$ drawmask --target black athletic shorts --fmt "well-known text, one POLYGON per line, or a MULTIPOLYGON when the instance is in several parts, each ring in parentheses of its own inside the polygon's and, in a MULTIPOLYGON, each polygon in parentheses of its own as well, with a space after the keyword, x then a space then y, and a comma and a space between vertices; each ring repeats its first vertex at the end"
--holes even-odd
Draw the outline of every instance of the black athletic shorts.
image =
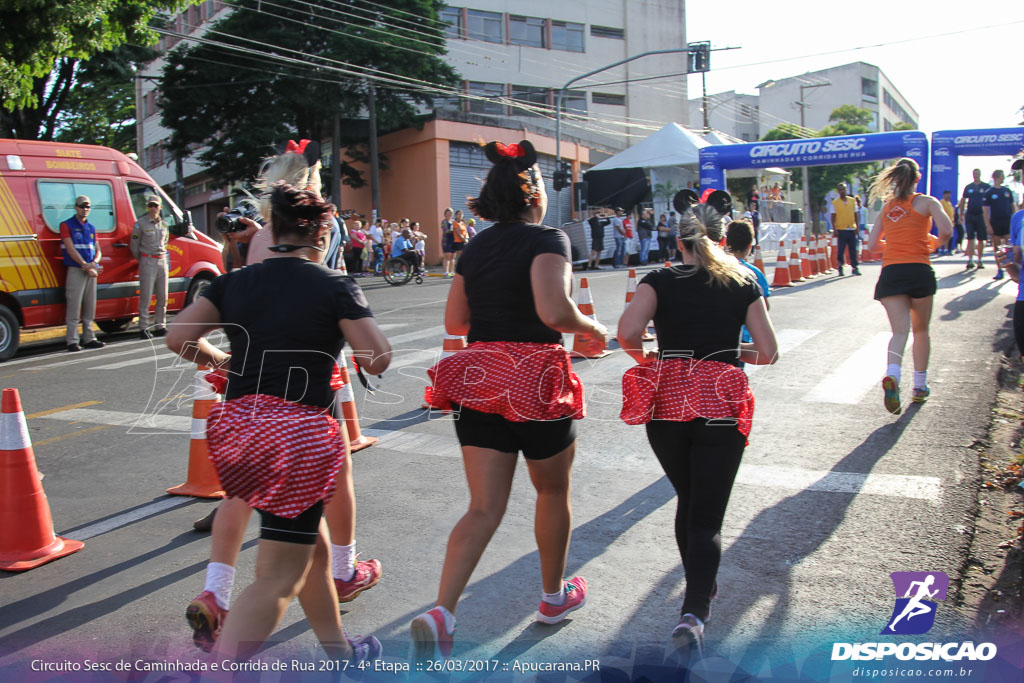
POLYGON ((912 298, 923 298, 934 295, 937 290, 937 285, 934 271, 930 265, 918 263, 907 263, 903 264, 894 264, 883 267, 878 281, 875 288, 874 299, 879 300, 885 297, 897 295, 906 295, 912 298))
POLYGON ((983 241, 987 239, 987 231, 984 219, 983 214, 973 214, 967 213, 964 221, 967 239, 977 239, 983 241))
POLYGON ((1010 231, 1010 216, 999 216, 1001 217, 992 216, 990 219, 993 235, 998 236, 1008 236, 1010 231))
POLYGON ((262 539, 306 545, 314 545, 318 534, 318 529, 324 507, 323 501, 319 501, 312 506, 294 518, 285 518, 262 510, 258 510, 261 522, 260 537, 262 539))
POLYGON ((462 446, 472 446, 491 449, 506 453, 517 453, 521 450, 525 458, 531 460, 541 460, 549 458, 565 450, 576 438, 576 421, 570 417, 549 421, 513 422, 500 415, 479 412, 465 407, 455 406, 455 425, 457 437, 462 446))
POLYGON ((603 236, 599 239, 592 239, 591 252, 600 252, 604 250, 604 245, 603 236))

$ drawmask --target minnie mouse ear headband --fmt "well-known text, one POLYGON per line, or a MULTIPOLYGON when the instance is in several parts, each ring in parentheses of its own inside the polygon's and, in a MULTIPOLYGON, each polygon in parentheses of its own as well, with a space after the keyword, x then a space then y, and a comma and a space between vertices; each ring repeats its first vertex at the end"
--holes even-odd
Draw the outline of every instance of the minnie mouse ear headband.
POLYGON ((506 144, 496 141, 489 142, 484 145, 485 154, 489 161, 496 164, 510 158, 515 164, 517 170, 522 171, 532 167, 537 163, 537 154, 531 142, 523 140, 518 143, 512 144, 506 144))
POLYGON ((693 189, 685 189, 678 192, 673 199, 673 206, 681 215, 699 204, 706 204, 712 207, 723 216, 728 215, 731 211, 732 199, 728 192, 721 190, 713 190, 709 188, 700 197, 693 189))
POLYGON ((1016 156, 1014 160, 1011 165, 1011 170, 1019 170, 1024 169, 1024 149, 1022 149, 1016 156))
POLYGON ((321 146, 319 141, 315 140, 302 139, 297 143, 293 140, 289 140, 284 150, 284 153, 297 153, 303 155, 309 167, 314 166, 321 156, 321 146))

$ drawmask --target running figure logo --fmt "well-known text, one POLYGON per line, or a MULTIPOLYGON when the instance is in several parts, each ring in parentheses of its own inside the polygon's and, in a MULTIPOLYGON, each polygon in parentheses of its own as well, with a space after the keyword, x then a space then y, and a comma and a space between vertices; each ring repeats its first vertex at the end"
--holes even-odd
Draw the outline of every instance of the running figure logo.
POLYGON ((945 600, 950 578, 943 572, 894 572, 890 574, 897 597, 891 619, 880 634, 894 634, 909 635, 924 634, 933 627, 938 601, 945 600))

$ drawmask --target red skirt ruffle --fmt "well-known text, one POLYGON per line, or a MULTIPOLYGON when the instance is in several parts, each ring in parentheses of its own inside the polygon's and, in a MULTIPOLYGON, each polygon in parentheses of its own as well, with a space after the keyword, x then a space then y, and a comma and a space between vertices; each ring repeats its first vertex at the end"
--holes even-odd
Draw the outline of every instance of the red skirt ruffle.
POLYGON ((562 345, 518 342, 474 342, 466 348, 439 362, 427 371, 433 385, 428 392, 430 407, 441 410, 452 410, 452 403, 482 412, 501 415, 512 422, 545 421, 571 417, 578 420, 586 416, 582 383, 572 368, 569 356, 562 345))
POLYGON ((326 409, 288 401, 275 396, 251 394, 212 406, 208 417, 206 433, 211 460, 226 494, 243 498, 253 507, 282 517, 294 518, 320 500, 327 501, 334 495, 336 477, 345 457, 345 448, 339 425, 326 409))
POLYGON ((622 381, 623 406, 620 415, 622 420, 631 425, 644 424, 652 420, 684 422, 700 418, 709 419, 737 419, 737 428, 745 437, 749 435, 754 409, 754 397, 749 385, 747 375, 738 367, 723 362, 674 358, 643 363, 630 368, 624 375, 622 381))

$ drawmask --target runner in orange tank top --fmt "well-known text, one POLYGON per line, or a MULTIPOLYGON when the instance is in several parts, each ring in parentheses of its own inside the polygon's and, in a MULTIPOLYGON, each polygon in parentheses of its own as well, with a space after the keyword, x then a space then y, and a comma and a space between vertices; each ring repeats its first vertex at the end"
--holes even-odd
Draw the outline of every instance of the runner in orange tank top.
POLYGON ((927 369, 930 351, 929 325, 936 286, 935 274, 929 263, 929 256, 939 245, 947 242, 952 234, 952 224, 939 201, 914 191, 921 177, 918 165, 913 159, 903 158, 879 174, 870 190, 872 198, 881 198, 886 202, 869 236, 869 250, 877 250, 881 245, 883 253, 883 266, 873 297, 882 304, 889 318, 892 334, 888 347, 887 371, 882 381, 885 408, 894 415, 901 412, 899 389, 902 360, 910 330, 914 333, 912 348, 914 364, 914 380, 913 401, 919 403, 926 401, 930 393, 927 383, 927 369), (933 219, 939 233, 937 238, 929 233, 933 219))

